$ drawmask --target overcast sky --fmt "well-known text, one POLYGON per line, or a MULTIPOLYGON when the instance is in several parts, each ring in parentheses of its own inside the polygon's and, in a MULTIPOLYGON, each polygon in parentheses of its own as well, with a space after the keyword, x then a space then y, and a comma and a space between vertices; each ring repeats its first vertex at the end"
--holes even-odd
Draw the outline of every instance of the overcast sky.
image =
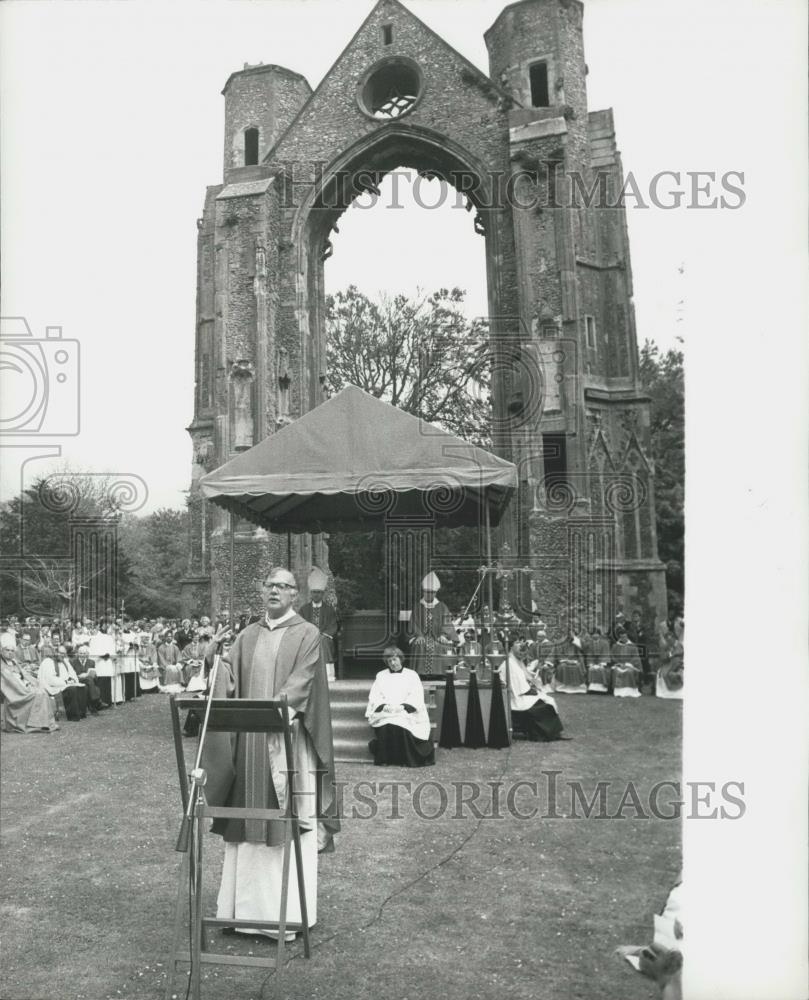
MULTIPOLYGON (((690 996, 774 1000, 806 995, 785 955, 805 955, 806 733, 806 371, 807 176, 806 13, 804 0, 586 0, 584 23, 590 109, 612 106, 624 165, 644 186, 659 171, 744 171, 745 206, 737 210, 629 209, 629 223, 639 338, 670 345, 681 331, 686 340, 688 413, 687 578, 689 649, 685 774, 693 780, 745 780, 750 805, 743 824, 686 823, 686 884, 699 900, 688 912, 689 955, 703 985, 690 996), (785 830, 792 834, 793 854, 785 849, 785 830)), ((245 63, 281 63, 317 84, 372 6, 371 0, 230 2, 6 2, 0 5, 0 93, 2 124, 2 314, 26 317, 37 337, 56 324, 81 346, 81 433, 61 446, 74 466, 141 475, 150 490, 145 510, 182 505, 190 474, 190 441, 184 429, 192 418, 196 228, 206 185, 221 182, 224 81, 245 63)), ((471 310, 485 282, 481 244, 466 213, 376 213, 346 217, 327 276, 332 290, 354 281, 369 291, 457 285, 470 289, 471 310), (379 254, 380 238, 402 253, 379 254)), ((500 0, 409 0, 409 7, 479 67, 488 70, 482 35, 503 6, 500 0)), ((18 491, 22 449, 1 448, 5 495, 18 491)))
MULTIPOLYGON (((303 73, 315 87, 372 6, 370 0, 177 3, 11 2, 2 3, 2 136, 3 316, 26 316, 36 337, 49 325, 60 325, 81 347, 81 434, 62 441, 62 453, 75 465, 138 473, 149 485, 146 508, 182 505, 190 474, 190 440, 184 429, 192 419, 196 227, 206 185, 221 182, 224 80, 244 63, 277 62, 303 73)), ((585 36, 590 108, 614 107, 619 149, 643 190, 660 170, 744 171, 749 198, 762 191, 758 170, 767 166, 799 59, 788 47, 797 19, 796 4, 693 3, 587 0, 585 36), (762 71, 759 55, 780 49, 783 57, 762 71), (768 121, 767 143, 757 132, 768 121)), ((354 282, 370 293, 457 285, 469 291, 469 313, 485 312, 483 240, 472 232, 472 218, 461 210, 425 211, 412 206, 405 212, 357 211, 344 218, 326 274, 330 291, 354 282)), ((690 284, 705 280, 706 266, 728 271, 756 211, 629 210, 639 341, 649 337, 668 347, 689 328, 690 284)), ((424 0, 410 4, 413 11, 482 69, 489 69, 482 35, 502 7, 500 0, 424 0)), ((18 488, 16 468, 7 461, 3 495, 18 488)))

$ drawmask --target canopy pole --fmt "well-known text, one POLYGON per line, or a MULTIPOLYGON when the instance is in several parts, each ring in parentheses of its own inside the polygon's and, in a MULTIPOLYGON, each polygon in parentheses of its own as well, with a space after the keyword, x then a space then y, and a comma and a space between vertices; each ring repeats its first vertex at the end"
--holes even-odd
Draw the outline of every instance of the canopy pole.
POLYGON ((484 509, 486 544, 486 561, 488 604, 490 612, 492 632, 489 639, 493 639, 494 610, 493 601, 492 557, 490 514, 487 495, 486 491, 484 490, 483 498, 484 502, 484 509))
MULTIPOLYGON (((490 613, 490 632, 489 641, 493 644, 495 634, 494 623, 493 581, 494 569, 492 558, 491 531, 490 513, 486 490, 483 494, 484 506, 484 517, 486 540, 486 570, 488 578, 488 598, 490 613)), ((505 697, 510 699, 510 681, 509 650, 504 638, 504 677, 505 697)), ((512 730, 509 726, 509 743, 512 739, 512 730)))
POLYGON ((229 518, 229 620, 232 627, 234 620, 234 588, 235 584, 234 567, 235 560, 234 543, 234 537, 235 533, 234 526, 235 519, 234 514, 230 511, 229 518))

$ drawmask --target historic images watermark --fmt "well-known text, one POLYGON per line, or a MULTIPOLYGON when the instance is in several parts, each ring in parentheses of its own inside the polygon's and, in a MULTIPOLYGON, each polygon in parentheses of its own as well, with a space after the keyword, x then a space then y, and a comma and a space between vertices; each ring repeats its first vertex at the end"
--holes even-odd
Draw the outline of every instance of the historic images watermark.
POLYGON ((499 779, 488 781, 464 780, 443 782, 433 779, 335 781, 343 818, 351 820, 400 820, 411 814, 425 821, 451 820, 538 821, 603 820, 668 821, 713 819, 736 820, 746 815, 745 783, 739 780, 697 781, 662 780, 650 785, 630 780, 587 782, 563 778, 561 770, 541 770, 535 777, 512 780, 499 779))
POLYGON ((80 428, 80 346, 78 340, 64 338, 61 326, 47 326, 44 338, 35 338, 26 320, 22 317, 0 318, 0 378, 2 382, 0 409, 0 434, 5 437, 52 436, 77 436, 80 428))
POLYGON ((566 170, 560 160, 539 160, 526 154, 514 161, 512 170, 491 170, 481 174, 464 170, 445 171, 398 169, 385 172, 367 168, 330 170, 327 161, 314 161, 306 165, 296 162, 281 165, 279 173, 282 208, 299 208, 314 191, 319 192, 313 208, 328 210, 342 209, 369 210, 381 205, 389 210, 403 210, 410 200, 423 209, 434 210, 448 206, 469 211, 473 206, 479 210, 517 209, 533 211, 547 209, 585 209, 737 210, 746 205, 745 171, 736 169, 660 169, 646 178, 629 170, 619 181, 607 172, 566 170), (384 192, 380 182, 388 180, 384 192))
POLYGON ((0 320, 0 449, 7 482, 17 484, 19 507, 15 537, 7 539, 0 560, 0 576, 13 580, 18 590, 17 607, 28 615, 58 614, 72 618, 112 616, 117 608, 118 556, 118 527, 122 514, 139 510, 148 498, 148 486, 140 476, 129 473, 60 472, 40 477, 26 490, 25 466, 30 461, 61 456, 60 438, 80 435, 81 371, 80 341, 64 337, 61 326, 46 326, 44 339, 35 337, 24 317, 7 317, 0 320), (32 551, 25 540, 44 519, 51 525, 49 551, 32 551))

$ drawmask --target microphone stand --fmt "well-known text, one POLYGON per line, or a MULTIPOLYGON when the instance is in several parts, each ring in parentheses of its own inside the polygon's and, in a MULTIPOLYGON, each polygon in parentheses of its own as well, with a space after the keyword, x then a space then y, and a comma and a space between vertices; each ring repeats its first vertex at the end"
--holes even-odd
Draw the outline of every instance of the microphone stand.
POLYGON ((207 780, 207 772, 200 767, 218 670, 221 658, 221 648, 226 637, 222 637, 217 643, 209 681, 209 689, 206 698, 205 714, 200 736, 194 769, 189 774, 190 783, 187 806, 182 821, 176 844, 175 851, 182 853, 188 853, 192 818, 194 814, 201 792, 207 780))

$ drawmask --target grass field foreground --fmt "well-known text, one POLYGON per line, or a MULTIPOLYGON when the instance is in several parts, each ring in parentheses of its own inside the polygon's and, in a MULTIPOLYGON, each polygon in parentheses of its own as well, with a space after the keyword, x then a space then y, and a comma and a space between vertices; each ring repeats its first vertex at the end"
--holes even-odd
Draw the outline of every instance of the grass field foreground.
MULTIPOLYGON (((650 941, 653 913, 660 909, 680 869, 680 821, 641 817, 625 787, 631 781, 645 812, 655 783, 680 778, 681 703, 562 695, 557 699, 569 741, 543 745, 517 741, 508 751, 438 750, 436 767, 416 770, 340 764, 346 817, 335 853, 320 858, 318 915, 311 960, 303 960, 299 942, 292 946, 281 993, 274 974, 224 967, 208 970, 202 983, 204 1000, 287 998, 493 1000, 647 1000, 656 989, 613 955, 617 945, 650 941), (623 818, 582 818, 582 804, 570 801, 573 782, 590 798, 604 780, 608 817, 624 803, 623 818), (397 810, 391 789, 367 784, 399 780, 397 810), (557 792, 555 805, 547 800, 551 783, 557 792)), ((181 815, 168 702, 161 696, 149 696, 47 735, 2 734, 0 776, 2 819, 2 965, 0 995, 6 1000, 158 1000, 164 992, 180 857, 173 851, 181 815)), ((223 853, 219 837, 206 837, 206 884, 212 913, 223 853)), ((215 947, 258 954, 275 948, 270 942, 217 937, 215 947)), ((184 998, 186 979, 181 969, 173 993, 184 998)), ((190 759, 195 741, 185 740, 190 759)))

